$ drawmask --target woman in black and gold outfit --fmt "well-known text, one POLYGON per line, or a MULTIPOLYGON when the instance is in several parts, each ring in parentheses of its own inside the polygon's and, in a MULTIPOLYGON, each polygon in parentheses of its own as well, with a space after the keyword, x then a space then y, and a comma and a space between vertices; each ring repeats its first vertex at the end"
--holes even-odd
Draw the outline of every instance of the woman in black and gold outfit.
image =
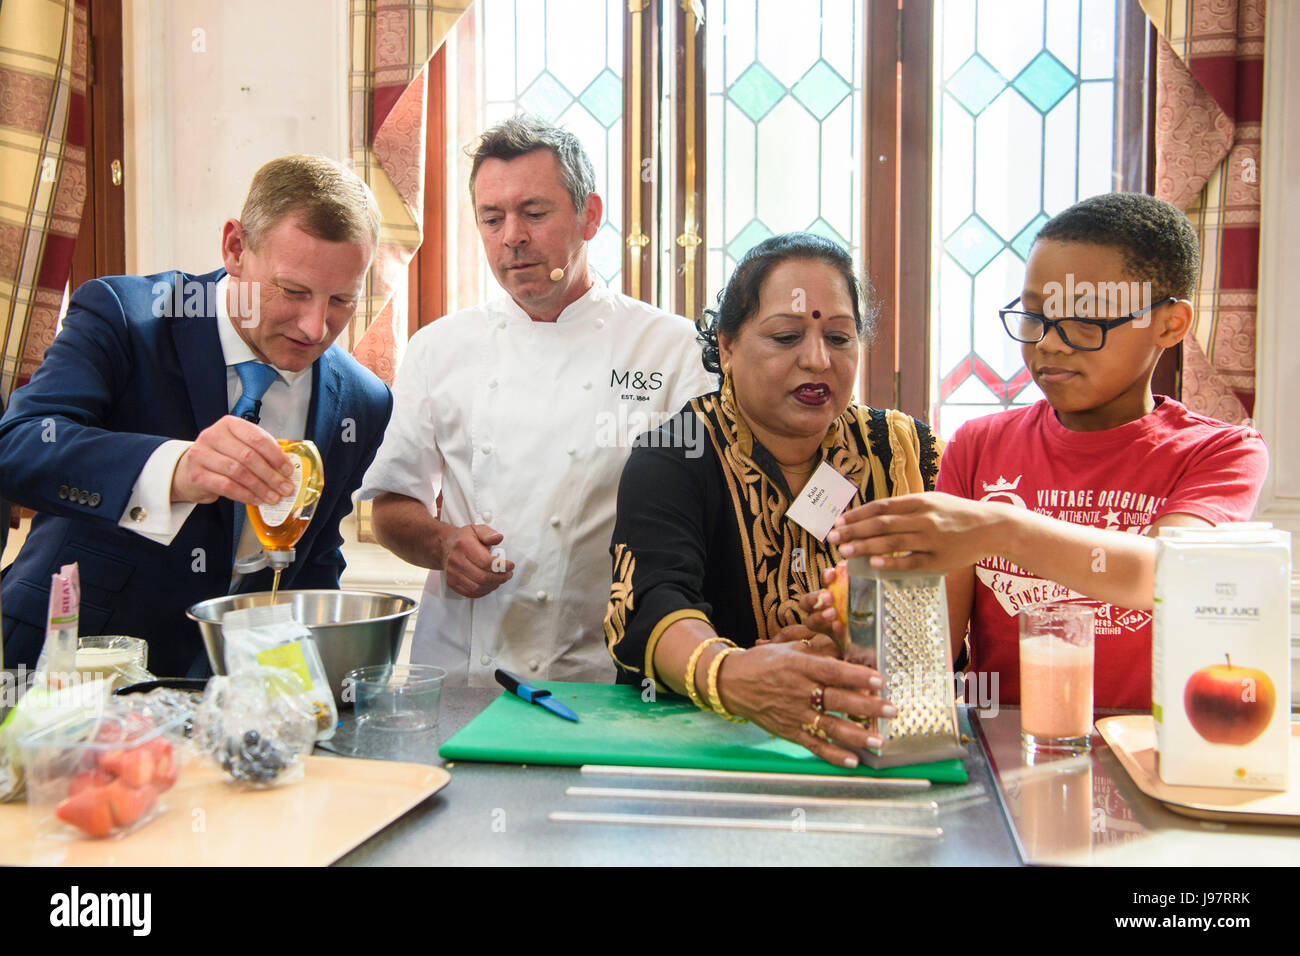
POLYGON ((850 509, 880 497, 933 490, 940 452, 927 426, 897 411, 881 411, 850 404, 861 346, 871 328, 849 254, 816 235, 797 233, 773 237, 754 247, 736 267, 703 338, 705 368, 724 374, 721 390, 693 400, 676 418, 638 441, 622 474, 612 546, 614 573, 605 623, 607 644, 623 682, 654 681, 729 719, 748 719, 840 765, 855 766, 858 758, 833 742, 859 747, 880 747, 876 734, 828 712, 864 717, 893 716, 891 704, 874 694, 882 685, 879 673, 862 664, 842 660, 835 640, 806 628, 805 619, 825 572, 839 560, 838 550, 784 517, 788 507, 823 461, 857 487, 850 509))

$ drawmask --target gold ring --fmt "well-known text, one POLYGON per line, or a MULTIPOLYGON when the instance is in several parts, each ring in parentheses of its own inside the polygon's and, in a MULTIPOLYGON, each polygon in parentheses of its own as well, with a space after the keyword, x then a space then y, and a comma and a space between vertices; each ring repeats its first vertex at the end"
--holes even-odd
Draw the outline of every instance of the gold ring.
POLYGON ((824 710, 824 687, 818 686, 811 692, 811 704, 814 710, 821 714, 824 710))
POLYGON ((830 739, 826 732, 820 728, 820 721, 822 714, 818 713, 814 718, 813 721, 802 725, 802 729, 814 736, 826 741, 830 739))

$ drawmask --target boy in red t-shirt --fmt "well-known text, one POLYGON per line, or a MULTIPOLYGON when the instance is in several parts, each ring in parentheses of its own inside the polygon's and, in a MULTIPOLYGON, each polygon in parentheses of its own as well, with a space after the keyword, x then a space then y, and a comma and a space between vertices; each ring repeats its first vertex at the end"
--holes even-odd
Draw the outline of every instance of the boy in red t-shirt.
POLYGON ((1162 352, 1188 334, 1199 261, 1198 237, 1185 216, 1166 202, 1141 194, 1107 194, 1080 202, 1045 224, 1030 250, 1022 293, 1000 315, 1046 401, 970 421, 957 430, 944 453, 935 493, 879 500, 843 515, 829 537, 844 557, 869 553, 876 568, 946 570, 955 657, 969 629, 969 670, 998 674, 999 701, 1010 705, 1019 702, 1018 611, 1035 604, 1074 602, 1095 606, 1095 706, 1149 709, 1151 690, 1151 613, 1156 529, 1248 520, 1267 472, 1267 452, 1259 432, 1194 414, 1178 401, 1151 393, 1151 376, 1162 352))

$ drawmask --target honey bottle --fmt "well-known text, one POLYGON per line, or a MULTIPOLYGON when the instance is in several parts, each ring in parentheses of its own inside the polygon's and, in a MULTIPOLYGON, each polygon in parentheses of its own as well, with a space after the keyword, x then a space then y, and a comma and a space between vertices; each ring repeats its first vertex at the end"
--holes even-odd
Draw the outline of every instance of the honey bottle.
POLYGON ((322 493, 324 481, 323 464, 317 448, 312 441, 277 439, 278 443, 293 465, 293 474, 288 479, 294 486, 294 492, 284 497, 276 504, 247 505, 247 518, 263 547, 267 562, 275 571, 277 586, 280 572, 291 564, 295 557, 294 549, 313 516, 322 493))

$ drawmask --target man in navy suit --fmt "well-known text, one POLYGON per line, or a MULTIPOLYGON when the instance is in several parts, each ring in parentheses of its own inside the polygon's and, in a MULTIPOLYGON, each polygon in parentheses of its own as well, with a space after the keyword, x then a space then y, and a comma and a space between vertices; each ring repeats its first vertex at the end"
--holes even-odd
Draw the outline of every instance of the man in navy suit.
POLYGON ((256 173, 239 219, 226 222, 222 235, 223 269, 197 276, 175 271, 149 276, 106 277, 87 282, 74 293, 62 329, 29 384, 15 392, 0 425, 0 495, 37 511, 30 533, 2 583, 5 665, 34 664, 43 643, 51 574, 64 564, 78 562, 82 587, 80 633, 133 635, 149 641, 149 670, 164 676, 210 673, 200 637, 184 610, 196 602, 230 593, 270 590, 271 571, 235 574, 234 562, 261 549, 242 506, 274 503, 291 492, 292 465, 275 438, 309 438, 319 449, 326 469, 322 499, 281 581, 284 588, 338 588, 343 565, 339 525, 381 440, 393 403, 384 383, 332 343, 352 319, 377 242, 380 212, 370 191, 354 173, 323 157, 291 156, 273 160, 256 173))

